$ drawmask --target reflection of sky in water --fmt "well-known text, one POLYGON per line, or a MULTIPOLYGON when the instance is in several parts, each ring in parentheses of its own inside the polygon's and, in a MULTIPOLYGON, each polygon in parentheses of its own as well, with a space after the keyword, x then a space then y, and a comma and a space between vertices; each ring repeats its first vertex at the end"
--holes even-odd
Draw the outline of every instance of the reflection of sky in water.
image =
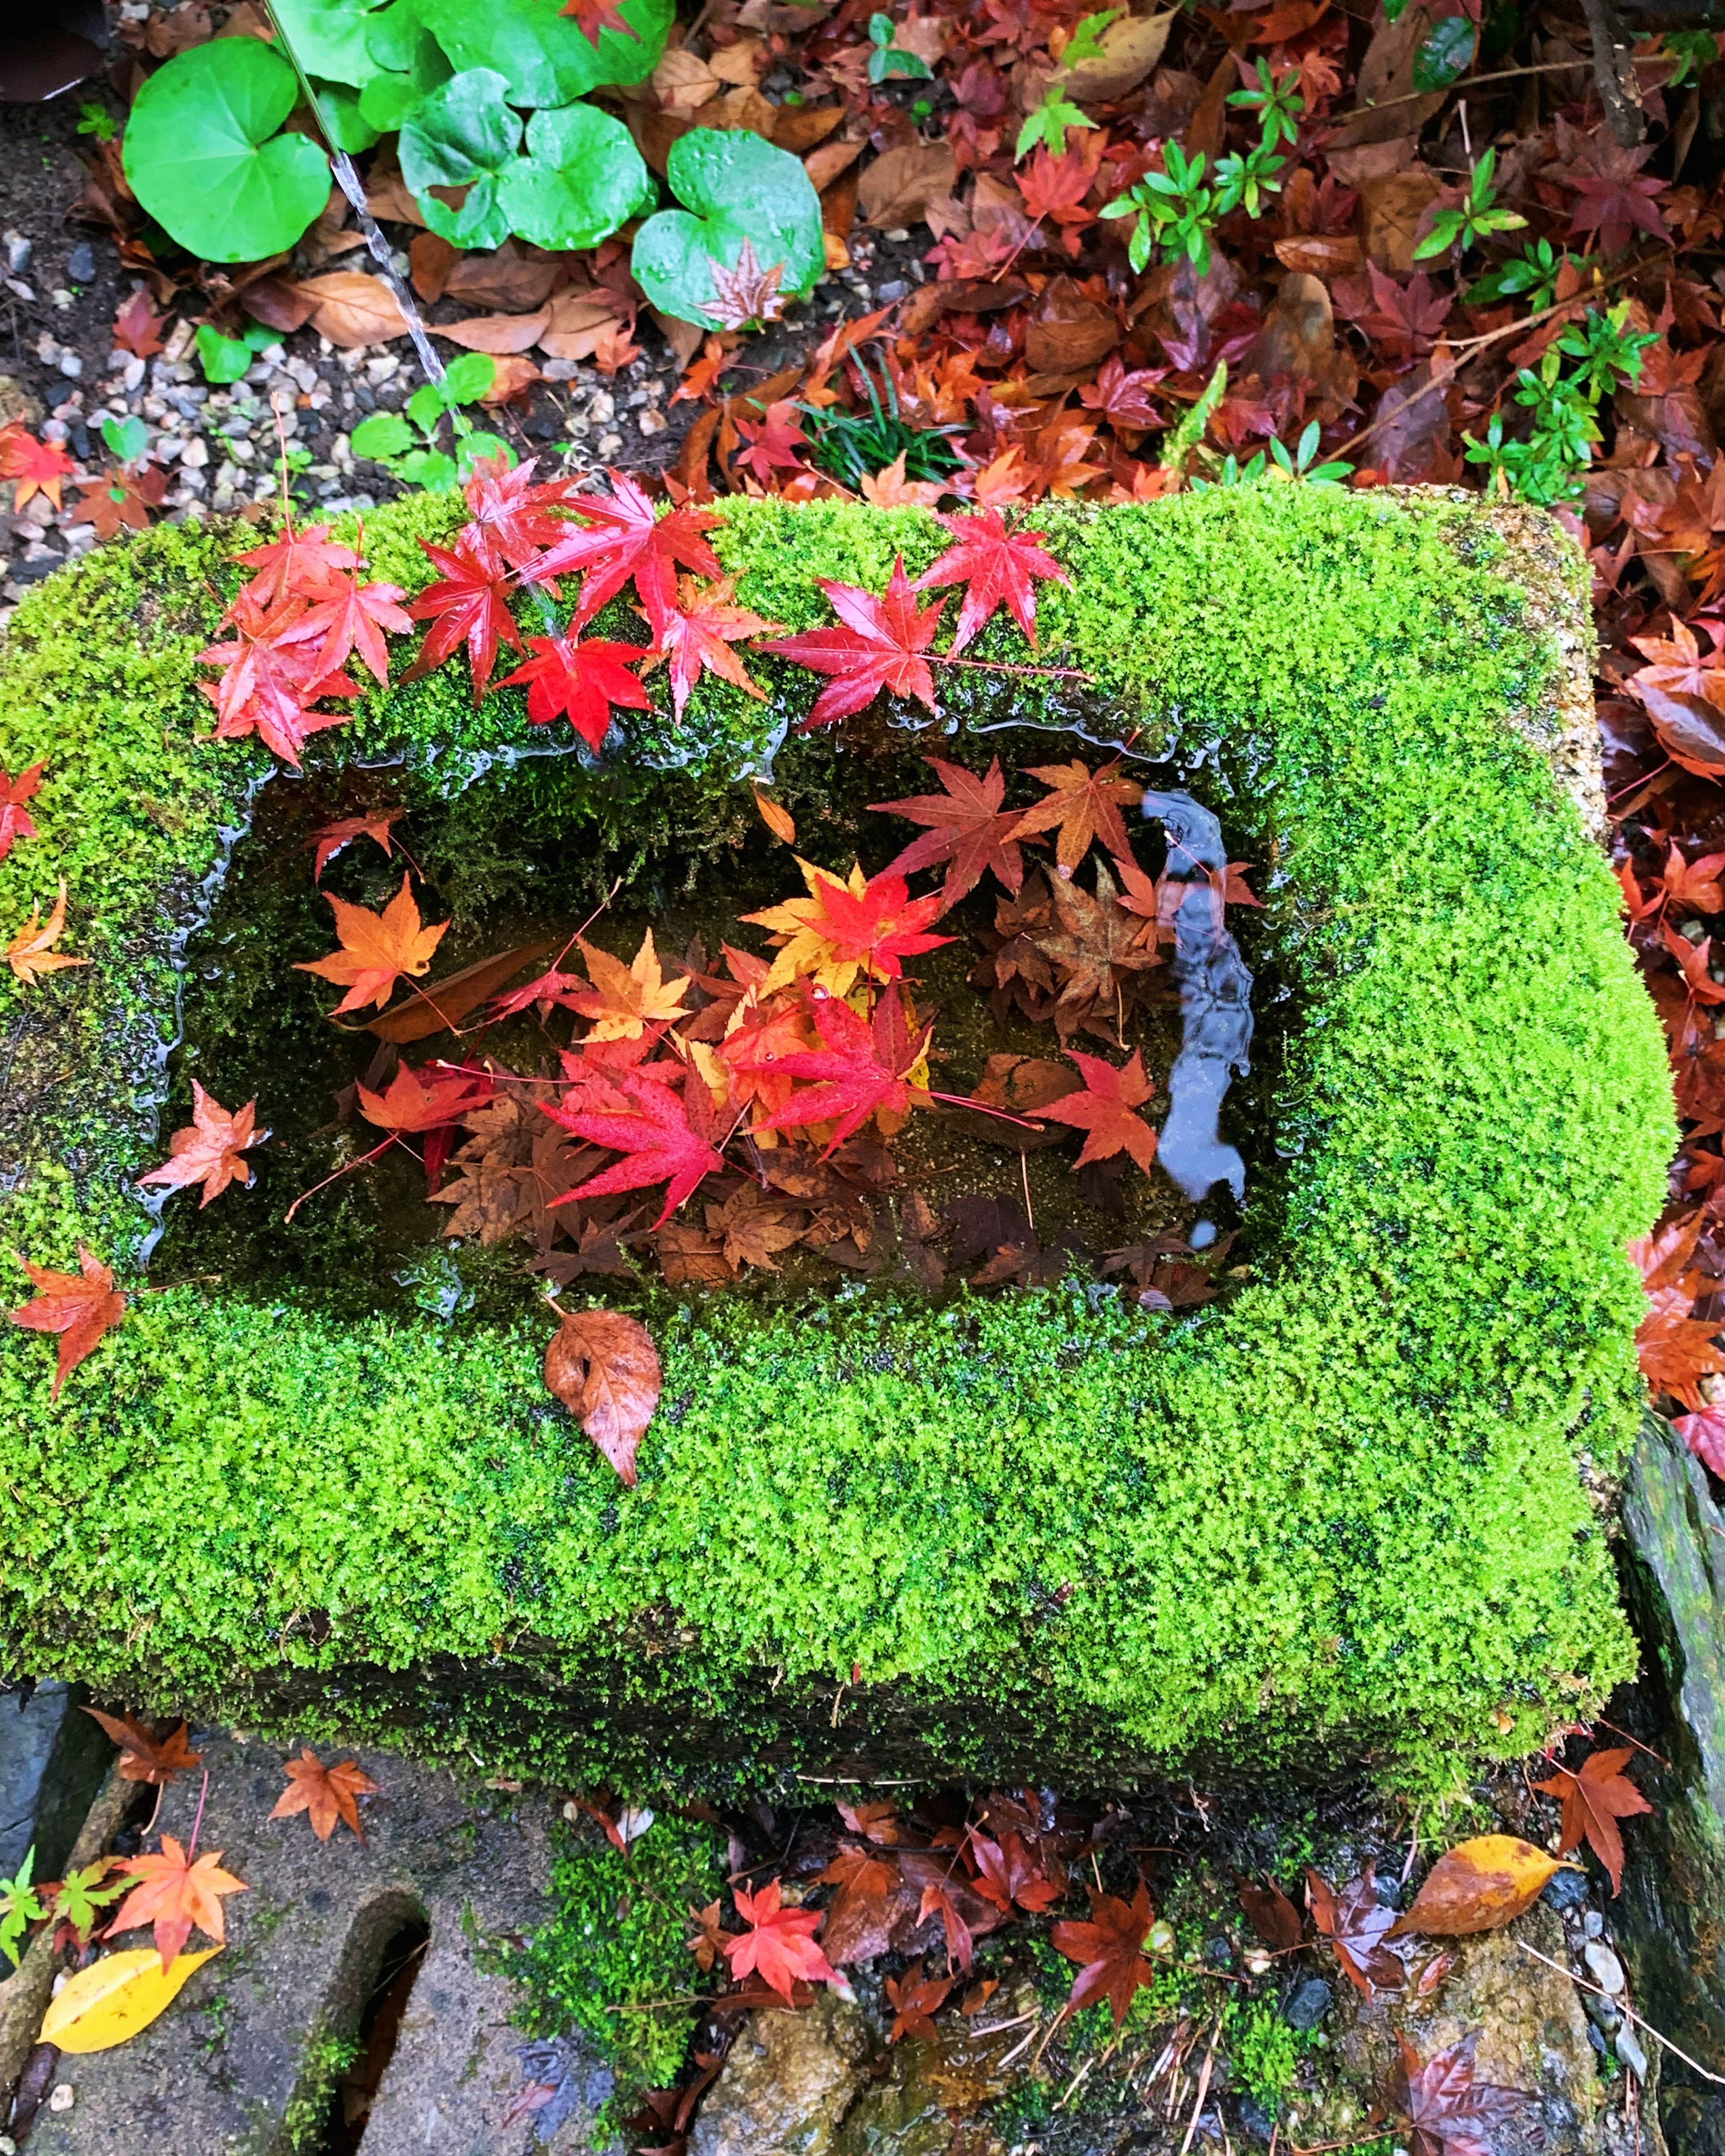
POLYGON ((1233 1073, 1246 1073, 1253 1023, 1250 1000, 1252 980, 1224 921, 1219 889, 1211 886, 1205 871, 1213 870, 1225 879, 1226 853, 1218 819, 1183 791, 1146 792, 1142 813, 1163 824, 1168 844, 1168 876, 1190 885, 1176 912, 1173 978, 1179 988, 1183 1042, 1170 1075, 1170 1109, 1158 1142, 1158 1160, 1189 1199, 1202 1202, 1216 1183, 1227 1183, 1237 1201, 1244 1198, 1245 1166, 1239 1151, 1219 1140, 1219 1114, 1233 1073))

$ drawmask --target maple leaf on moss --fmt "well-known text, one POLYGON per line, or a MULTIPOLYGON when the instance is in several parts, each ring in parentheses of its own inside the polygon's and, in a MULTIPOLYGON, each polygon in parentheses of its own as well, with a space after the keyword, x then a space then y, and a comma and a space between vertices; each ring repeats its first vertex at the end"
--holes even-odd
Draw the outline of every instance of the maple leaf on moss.
POLYGON ((221 1851, 192 1858, 177 1838, 163 1833, 161 1854, 134 1856, 127 1860, 127 1870, 142 1879, 121 1906, 109 1930, 111 1934, 151 1924, 164 1972, 183 1948, 194 1925, 218 1943, 225 1943, 225 1921, 221 1898, 246 1888, 244 1881, 219 1868, 221 1851))
POLYGON ((540 550, 556 543, 568 529, 566 521, 552 511, 572 501, 573 480, 563 478, 533 484, 536 458, 511 468, 501 455, 477 459, 465 486, 465 498, 474 521, 466 530, 473 537, 472 552, 495 552, 519 571, 537 558, 540 550))
POLYGON ((256 571, 241 593, 264 610, 284 596, 295 596, 313 601, 326 601, 340 598, 344 577, 361 566, 353 549, 330 540, 330 525, 316 525, 297 533, 290 527, 280 538, 234 557, 237 564, 256 571))
POLYGON ((54 947, 64 929, 68 890, 64 875, 59 880, 56 901, 45 923, 41 921, 39 904, 33 907, 30 919, 16 932, 3 953, 16 978, 26 986, 33 985, 42 974, 90 964, 88 958, 57 952, 54 947))
POLYGON ((947 601, 919 611, 901 557, 896 557, 886 592, 878 598, 860 588, 824 579, 818 580, 839 619, 839 626, 823 628, 773 640, 762 648, 831 677, 798 729, 805 732, 864 710, 882 689, 916 700, 939 716, 927 654, 947 601))
POLYGON ((337 1014, 372 1004, 382 1009, 397 978, 424 975, 429 969, 432 955, 450 925, 449 921, 424 927, 405 870, 399 891, 379 914, 328 892, 325 893, 334 911, 340 949, 318 960, 296 963, 294 969, 311 972, 348 990, 335 1009, 337 1014))
POLYGON ((89 1356, 110 1329, 119 1323, 126 1308, 126 1296, 115 1288, 112 1271, 80 1243, 79 1246, 80 1273, 74 1274, 34 1265, 27 1259, 19 1259, 38 1292, 31 1301, 9 1313, 11 1322, 25 1328, 60 1336, 56 1372, 51 1397, 57 1399, 66 1378, 89 1356))
POLYGON ((44 763, 39 762, 22 771, 15 781, 0 766, 0 861, 8 856, 17 838, 38 836, 37 829, 24 805, 38 793, 44 763))
POLYGON ((752 612, 733 603, 734 580, 728 578, 703 588, 692 578, 680 579, 678 602, 655 624, 655 637, 646 667, 668 660, 675 718, 681 720, 690 694, 704 670, 712 672, 757 700, 765 701, 768 692, 748 675, 732 644, 776 627, 752 612))
POLYGON ((963 651, 1002 603, 1034 649, 1036 641, 1034 579, 1071 582, 1068 574, 1040 543, 1046 534, 1024 527, 1010 531, 996 508, 960 516, 939 516, 938 520, 957 541, 916 582, 918 591, 959 583, 966 588, 950 650, 952 655, 963 651))
POLYGON ((527 712, 532 724, 547 725, 563 715, 588 746, 597 752, 610 729, 614 705, 634 709, 651 709, 651 697, 629 665, 644 655, 639 647, 598 639, 581 639, 572 635, 552 637, 532 635, 527 640, 534 655, 500 681, 499 687, 528 683, 527 712))
POLYGON ((690 1083, 681 1096, 664 1081, 644 1070, 621 1070, 614 1080, 592 1069, 576 1101, 547 1108, 546 1112, 574 1134, 624 1155, 624 1158, 552 1202, 556 1204, 667 1183, 666 1200, 653 1227, 660 1228, 708 1175, 723 1171, 723 1158, 712 1142, 716 1135, 711 1096, 703 1084, 690 1083))
POLYGON ((253 1179, 253 1168, 241 1156, 244 1149, 260 1142, 269 1134, 254 1132, 255 1100, 230 1113, 209 1096, 194 1077, 193 1081, 193 1122, 171 1135, 169 1159, 136 1178, 140 1185, 162 1184, 171 1190, 203 1183, 200 1211, 237 1179, 248 1185, 253 1179))
POLYGON ((1137 1991, 1154 1981, 1155 1970, 1142 1950, 1154 1922, 1147 1888, 1141 1878, 1132 1902, 1105 1893, 1091 1892, 1091 1917, 1088 1922, 1066 1920, 1055 1926, 1050 1938, 1057 1952, 1082 1964, 1069 1995, 1068 2010, 1076 2010, 1106 1996, 1118 2030, 1137 1991))
POLYGON ((313 606, 282 639, 292 643, 322 638, 312 666, 316 675, 326 678, 340 671, 356 649, 376 682, 388 685, 388 660, 382 631, 402 635, 412 629, 412 616, 398 603, 406 595, 403 588, 383 581, 362 584, 352 578, 342 580, 338 596, 313 606))
POLYGON ((223 667, 220 681, 198 685, 217 709, 218 739, 243 738, 255 729, 271 751, 296 769, 305 739, 312 733, 347 722, 345 715, 316 713, 308 707, 323 695, 356 696, 359 688, 344 675, 320 675, 311 638, 295 640, 294 633, 308 616, 308 602, 295 593, 283 594, 264 607, 248 589, 239 593, 223 619, 236 632, 232 641, 208 647, 198 655, 199 662, 223 667))
POLYGON ((926 952, 954 940, 924 932, 947 906, 943 893, 911 900, 906 880, 889 870, 865 880, 857 863, 847 880, 797 857, 809 896, 740 916, 742 921, 769 928, 780 948, 758 993, 765 997, 805 976, 831 996, 848 995, 860 974, 889 981, 902 978, 901 958, 926 952))
POLYGON ((13 506, 15 514, 39 491, 59 511, 62 508, 61 490, 63 480, 74 470, 74 464, 59 444, 39 440, 18 421, 0 427, 0 478, 15 481, 13 506))
POLYGON ((1136 1111, 1154 1094, 1154 1084, 1143 1072, 1141 1050, 1136 1050, 1124 1067, 1115 1067, 1101 1059, 1072 1050, 1067 1052, 1084 1079, 1084 1089, 1052 1100, 1038 1111, 1041 1116, 1085 1130, 1086 1138, 1076 1163, 1080 1168, 1125 1151, 1147 1175, 1157 1151, 1157 1133, 1136 1111))
POLYGON ((663 975, 649 925, 634 960, 627 964, 579 937, 577 940, 593 985, 580 985, 566 998, 572 1008, 592 1022, 589 1039, 598 1041, 638 1039, 649 1025, 662 1024, 685 1014, 682 1005, 692 983, 686 974, 667 982, 663 975))
POLYGON ((734 1977, 756 1973, 768 1987, 790 2002, 795 1981, 838 1983, 839 1975, 812 1936, 821 1928, 824 1912, 782 1907, 780 1882, 775 1877, 752 1895, 741 1887, 734 1891, 734 1901, 747 1931, 722 1938, 721 1945, 734 1977))
POLYGON ((121 1749, 117 1765, 121 1779, 161 1788, 202 1763, 202 1756, 188 1749, 188 1725, 182 1720, 164 1737, 157 1738, 131 1716, 115 1716, 89 1707, 83 1709, 121 1749))
POLYGON ((988 872, 1014 896, 1022 886, 1024 867, 1014 837, 1021 812, 1003 808, 1004 783, 997 756, 983 778, 954 763, 932 756, 925 759, 939 779, 943 792, 869 804, 875 812, 895 814, 927 827, 924 835, 912 840, 888 865, 888 872, 906 875, 944 863, 949 864, 941 895, 947 908, 953 907, 988 872))
POLYGON ((402 677, 403 683, 424 677, 466 644, 474 706, 477 708, 490 685, 500 640, 518 651, 524 647, 506 602, 509 575, 505 565, 462 535, 451 550, 422 539, 418 544, 442 575, 413 601, 407 612, 415 619, 431 623, 418 654, 402 677))
POLYGON ((1562 1801, 1560 1837, 1564 1853, 1579 1849, 1584 1839, 1604 1866, 1611 1879, 1614 1897, 1620 1892, 1625 1854, 1618 1820, 1651 1812, 1652 1807, 1623 1771, 1634 1756, 1631 1748, 1592 1751, 1576 1773, 1554 1762, 1553 1776, 1531 1786, 1562 1801))
POLYGON ((783 316, 787 297, 780 290, 783 261, 765 268, 760 264, 747 234, 742 239, 735 266, 727 268, 718 258, 709 258, 709 272, 715 297, 703 305, 702 311, 714 318, 720 329, 735 331, 775 321, 783 316))
POLYGON ((357 1807, 357 1797, 377 1793, 379 1785, 352 1759, 327 1766, 303 1743, 299 1755, 283 1763, 289 1785, 280 1794, 269 1816, 275 1820, 306 1813, 318 1840, 327 1842, 338 1822, 344 1821, 362 1843, 365 1839, 357 1807))
POLYGON ((1080 759, 1065 763, 1025 767, 1027 775, 1039 779, 1052 789, 1044 799, 1023 814, 1016 828, 1016 836, 1028 837, 1057 827, 1056 860, 1060 875, 1069 879, 1098 837, 1109 852, 1120 858, 1130 857, 1132 849, 1119 812, 1122 805, 1135 805, 1142 799, 1142 788, 1134 782, 1117 776, 1122 767, 1118 758, 1094 772, 1080 759))
POLYGON ((932 1106, 932 1095, 911 1081, 911 1075, 925 1057, 932 1027, 914 1033, 896 984, 881 995, 868 1023, 835 996, 818 997, 814 1006, 814 1024, 824 1046, 820 1050, 798 1051, 767 1066, 773 1075, 813 1081, 760 1126, 773 1131, 833 1121, 836 1126, 824 1151, 828 1158, 871 1116, 882 1111, 901 1115, 910 1106, 932 1106))
POLYGON ((613 470, 611 497, 588 493, 577 495, 569 505, 584 523, 567 526, 556 544, 522 572, 535 581, 548 582, 566 572, 578 570, 585 577, 571 627, 580 629, 633 578, 647 616, 655 627, 675 608, 676 566, 717 580, 722 567, 702 534, 724 521, 714 512, 681 507, 659 519, 648 496, 632 477, 613 470))

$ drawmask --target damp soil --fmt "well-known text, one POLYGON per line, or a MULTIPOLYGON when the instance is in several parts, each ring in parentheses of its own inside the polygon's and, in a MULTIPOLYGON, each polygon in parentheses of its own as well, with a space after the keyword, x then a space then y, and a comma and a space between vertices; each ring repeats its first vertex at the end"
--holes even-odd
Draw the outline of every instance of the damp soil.
MULTIPOLYGON (((277 780, 265 789, 210 919, 186 951, 182 1040, 172 1056, 164 1133, 189 1122, 191 1077, 229 1108, 254 1098, 268 1140, 249 1153, 255 1177, 203 1209, 186 1193, 167 1199, 150 1272, 160 1283, 198 1278, 242 1294, 292 1297, 345 1316, 418 1307, 447 1318, 502 1318, 531 1306, 547 1283, 526 1270, 534 1246, 518 1235, 492 1244, 447 1233, 454 1208, 429 1203, 418 1140, 397 1144, 285 1214, 294 1200, 371 1149, 382 1134, 353 1112, 355 1084, 386 1085, 396 1054, 368 1029, 369 1010, 333 1022, 336 990, 295 966, 335 947, 331 910, 312 883, 309 834, 322 824, 411 796, 400 773, 351 772, 335 782, 277 780)), ((627 961, 649 928, 667 973, 679 959, 715 969, 726 942, 767 955, 768 935, 737 917, 801 892, 793 855, 759 824, 747 790, 696 839, 689 830, 645 860, 581 834, 557 844, 555 799, 583 784, 573 758, 540 758, 484 779, 452 804, 425 800, 395 824, 395 856, 361 839, 330 864, 324 888, 375 910, 395 894, 411 856, 423 919, 451 921, 423 987, 502 951, 534 946, 516 979, 530 979, 589 921, 588 939, 627 961), (541 842, 511 855, 511 834, 541 842)), ((871 1245, 834 1256, 797 1245, 716 1290, 679 1276, 680 1292, 724 1291, 780 1301, 839 1291, 850 1277, 948 1293, 988 1260, 975 1247, 978 1199, 1029 1224, 1049 1278, 1101 1273, 1107 1254, 1161 1239, 1206 1243, 1240 1225, 1240 1212, 1225 1185, 1195 1203, 1158 1165, 1147 1177, 1124 1160, 1076 1169, 1082 1134, 1051 1123, 1035 1134, 961 1108, 912 1111, 889 1148, 865 1142, 856 1173, 876 1224, 871 1245), (937 1221, 927 1260, 903 1231, 937 1221)), ((993 1055, 1060 1059, 1060 1036, 970 982, 1000 894, 988 882, 937 925, 953 942, 906 965, 918 1017, 934 1024, 929 1084, 943 1093, 969 1095, 993 1055)), ((407 1062, 485 1062, 522 1078, 557 1075, 559 1053, 586 1029, 568 1013, 529 1014, 429 1037, 406 1048, 407 1062)), ((1183 1024, 1170 952, 1124 1024, 1075 1034, 1070 1045, 1116 1062, 1137 1048, 1156 1089, 1145 1115, 1162 1126, 1183 1024)), ((799 811, 798 851, 842 874, 857 856, 874 873, 911 834, 906 824, 855 811, 829 790, 799 811)), ((665 1277, 647 1235, 663 1198, 655 1188, 597 1209, 601 1219, 626 1215, 630 1271, 578 1278, 622 1306, 648 1299, 665 1277)), ((737 1173, 706 1185, 676 1218, 688 1224, 768 1166, 746 1138, 729 1149, 737 1173)), ((1223 1136, 1246 1155, 1249 1179, 1270 1165, 1251 1113, 1255 1086, 1224 1106, 1223 1136)), ((904 754, 869 767, 865 798, 923 791, 927 767, 904 754)), ((1137 851, 1147 869, 1161 869, 1161 844, 1147 825, 1137 851)))

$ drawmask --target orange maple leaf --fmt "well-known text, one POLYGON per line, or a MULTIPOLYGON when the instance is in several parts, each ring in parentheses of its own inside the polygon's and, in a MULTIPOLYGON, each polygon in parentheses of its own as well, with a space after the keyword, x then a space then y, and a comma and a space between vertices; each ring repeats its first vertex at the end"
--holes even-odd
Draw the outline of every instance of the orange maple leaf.
POLYGON ((588 1039, 597 1041, 639 1039, 649 1024, 684 1016, 683 1003, 691 983, 686 974, 670 983, 664 979, 649 926, 634 959, 627 966, 611 954, 577 937, 593 985, 578 988, 567 998, 573 1009, 593 1022, 588 1039))
POLYGON ((1622 1772, 1633 1756, 1629 1747, 1592 1752, 1576 1773, 1554 1763, 1554 1776, 1531 1786, 1562 1800, 1561 1841, 1565 1852, 1579 1848, 1584 1837, 1610 1874, 1614 1896, 1620 1891, 1625 1853, 1618 1820, 1651 1812, 1653 1807, 1622 1772))
POLYGON ((32 1301, 9 1313, 11 1322, 28 1329, 61 1336, 52 1397, 57 1399, 65 1378, 92 1352, 109 1329, 119 1322, 126 1306, 126 1296, 115 1289, 112 1271, 80 1243, 79 1249, 80 1275, 39 1267, 19 1258, 38 1291, 32 1301))
POLYGON ((1056 862, 1061 875, 1070 878, 1097 837, 1117 859, 1130 856, 1131 848, 1120 814, 1120 805, 1135 805, 1142 798, 1142 788, 1134 782, 1117 776, 1122 766, 1117 759, 1094 773, 1081 759, 1066 763, 1025 767, 1026 774, 1041 780, 1054 790, 1022 816, 1013 835, 1021 839, 1057 827, 1056 862))
POLYGON ((424 927, 405 870, 400 890, 380 915, 326 891, 335 915, 341 948, 317 961, 296 963, 295 969, 309 971, 348 989, 335 1015, 372 1004, 382 1008, 397 978, 423 975, 450 922, 424 927))
POLYGON ((269 1134, 254 1132, 255 1100, 236 1112, 225 1110, 193 1079, 193 1122, 171 1135, 169 1159, 136 1178, 140 1184, 163 1184, 174 1190, 201 1181, 203 1187, 200 1210, 237 1178, 248 1185, 253 1178, 253 1168, 241 1158, 242 1152, 269 1134))
POLYGON ((0 429, 0 477, 16 481, 13 507, 16 513, 39 491, 58 510, 62 509, 61 488, 64 479, 73 472, 75 465, 60 444, 38 440, 19 421, 0 429))
POLYGON ((303 1744, 299 1756, 283 1763, 289 1785, 279 1798, 269 1817, 274 1820, 306 1812, 319 1840, 328 1841, 338 1820, 344 1820, 362 1843, 365 1839, 357 1809, 356 1797, 376 1793, 379 1785, 352 1759, 326 1766, 303 1744))
POLYGON ((142 1878, 119 1908, 110 1931, 116 1933, 151 1924, 164 1973, 182 1949, 194 1925, 219 1943, 225 1943, 225 1920, 220 1897, 246 1888, 246 1883, 219 1868, 220 1851, 193 1859, 174 1837, 163 1833, 162 1853, 127 1859, 127 1870, 142 1878))
POLYGON ((45 925, 41 921, 39 905, 34 906, 29 921, 16 932, 3 953, 16 978, 25 985, 33 985, 42 973, 86 965, 89 959, 56 952, 53 947, 64 930, 68 893, 64 877, 59 879, 56 901, 45 925))
POLYGON ((85 1710, 122 1750, 117 1766, 122 1779, 160 1787, 202 1763, 202 1756, 188 1749, 188 1727, 183 1720, 164 1738, 156 1738, 131 1716, 112 1716, 87 1707, 85 1710))

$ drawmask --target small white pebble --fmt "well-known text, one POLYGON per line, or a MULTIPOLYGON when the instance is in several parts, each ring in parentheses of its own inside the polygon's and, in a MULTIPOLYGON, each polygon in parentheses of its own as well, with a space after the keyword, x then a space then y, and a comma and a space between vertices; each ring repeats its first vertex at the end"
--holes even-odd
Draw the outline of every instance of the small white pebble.
POLYGON ((665 415, 657 410, 649 408, 640 412, 636 424, 642 436, 649 438, 664 430, 667 424, 665 415))
POLYGON ((70 2110, 75 2101, 75 2095, 72 2084, 63 2082, 54 2086, 49 2097, 49 2107, 51 2112, 62 2113, 70 2110))
POLYGON ((202 438, 194 436, 185 442, 179 456, 182 467, 193 470, 200 470, 208 465, 209 459, 208 446, 202 438))

